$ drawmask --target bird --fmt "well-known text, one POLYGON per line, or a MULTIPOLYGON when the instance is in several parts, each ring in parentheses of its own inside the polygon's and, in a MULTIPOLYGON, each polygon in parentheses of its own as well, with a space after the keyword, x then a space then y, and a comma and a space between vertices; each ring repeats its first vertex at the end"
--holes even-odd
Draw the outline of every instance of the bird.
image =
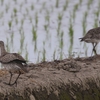
POLYGON ((5 50, 5 46, 3 41, 0 41, 0 62, 1 64, 4 68, 5 69, 10 73, 10 76, 9 83, 6 83, 4 84, 11 85, 11 86, 15 84, 17 85, 17 81, 20 75, 23 74, 27 72, 26 68, 27 64, 26 61, 20 54, 16 53, 9 53, 5 50), (14 82, 12 83, 11 84, 12 76, 15 74, 13 73, 18 73, 18 75, 14 82))
POLYGON ((95 48, 96 48, 97 45, 100 41, 100 27, 95 28, 91 29, 85 34, 87 35, 83 36, 85 37, 79 38, 81 43, 83 41, 87 43, 92 43, 93 47, 91 55, 91 57, 94 51, 95 55, 98 55, 95 48))

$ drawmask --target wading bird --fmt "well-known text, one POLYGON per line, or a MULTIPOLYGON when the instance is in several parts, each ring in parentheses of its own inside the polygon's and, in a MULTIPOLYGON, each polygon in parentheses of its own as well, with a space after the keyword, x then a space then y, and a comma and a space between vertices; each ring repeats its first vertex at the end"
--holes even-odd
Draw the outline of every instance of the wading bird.
POLYGON ((20 55, 17 53, 10 53, 6 52, 4 45, 4 42, 2 41, 0 41, 0 60, 1 64, 5 69, 9 71, 10 75, 10 78, 9 83, 7 83, 5 84, 12 85, 16 84, 17 86, 17 81, 19 77, 21 74, 26 72, 26 69, 25 68, 27 64, 26 65, 26 60, 20 55), (14 73, 18 73, 18 75, 14 82, 12 83, 11 84, 12 77, 14 73))
POLYGON ((100 41, 100 27, 95 28, 91 29, 86 33, 87 34, 83 37, 78 39, 81 39, 81 42, 84 41, 88 43, 92 43, 93 47, 91 56, 93 53, 94 52, 97 56, 97 53, 95 49, 97 45, 100 41))

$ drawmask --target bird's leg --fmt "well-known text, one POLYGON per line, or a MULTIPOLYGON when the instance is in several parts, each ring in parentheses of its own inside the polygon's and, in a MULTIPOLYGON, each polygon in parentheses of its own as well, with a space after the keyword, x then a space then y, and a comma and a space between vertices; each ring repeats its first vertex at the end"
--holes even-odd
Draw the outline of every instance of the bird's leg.
POLYGON ((14 83, 13 83, 9 85, 14 85, 15 83, 17 87, 17 81, 19 77, 21 74, 20 70, 19 69, 19 74, 14 83))
POLYGON ((11 84, 11 80, 13 75, 11 71, 10 74, 10 76, 11 74, 10 79, 8 84, 10 85, 11 84))
POLYGON ((11 80, 13 75, 11 71, 9 72, 10 74, 10 78, 9 83, 4 82, 5 84, 10 85, 11 85, 11 80))
POLYGON ((92 43, 93 47, 91 55, 92 56, 94 49, 94 43, 92 43))
POLYGON ((97 53, 95 49, 97 45, 97 44, 96 42, 93 48, 94 53, 97 55, 97 53))

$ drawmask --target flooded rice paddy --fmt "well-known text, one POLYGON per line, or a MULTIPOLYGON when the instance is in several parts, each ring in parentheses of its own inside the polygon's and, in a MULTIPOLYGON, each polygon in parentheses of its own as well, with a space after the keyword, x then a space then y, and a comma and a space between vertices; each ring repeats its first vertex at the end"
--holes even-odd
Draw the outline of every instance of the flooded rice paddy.
MULTIPOLYGON (((80 43, 79 38, 84 36, 89 29, 100 26, 99 25, 99 20, 100 4, 100 0, 0 0, 0 40, 2 40, 5 42, 7 51, 12 52, 17 52, 19 53, 26 59, 30 62, 34 62, 35 63, 43 61, 49 61, 57 59, 63 59, 71 56, 74 57, 90 56, 92 51, 92 46, 93 45, 84 43, 84 42, 80 43)), ((98 45, 97 50, 98 53, 100 53, 100 45, 98 45)))

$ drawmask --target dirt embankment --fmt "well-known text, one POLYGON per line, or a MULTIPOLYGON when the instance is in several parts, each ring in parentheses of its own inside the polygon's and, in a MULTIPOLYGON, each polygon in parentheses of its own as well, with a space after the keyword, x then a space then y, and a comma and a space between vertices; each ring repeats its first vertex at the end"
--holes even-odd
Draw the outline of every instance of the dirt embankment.
MULTIPOLYGON (((21 75, 18 81, 18 82, 17 86, 11 86, 4 84, 4 82, 8 82, 9 80, 10 75, 5 71, 3 70, 0 71, 0 100, 84 100, 86 99, 77 99, 77 95, 78 96, 81 98, 81 94, 80 94, 84 90, 90 89, 88 88, 91 87, 91 83, 94 86, 99 87, 100 83, 99 79, 100 73, 100 55, 86 58, 70 58, 62 60, 57 60, 50 62, 44 62, 37 64, 29 64, 28 71, 29 69, 29 72, 21 75), (78 91, 82 91, 80 93, 78 91)), ((14 81, 16 79, 17 75, 16 73, 13 77, 12 81, 14 81)), ((82 95, 83 97, 83 94, 82 95)))

